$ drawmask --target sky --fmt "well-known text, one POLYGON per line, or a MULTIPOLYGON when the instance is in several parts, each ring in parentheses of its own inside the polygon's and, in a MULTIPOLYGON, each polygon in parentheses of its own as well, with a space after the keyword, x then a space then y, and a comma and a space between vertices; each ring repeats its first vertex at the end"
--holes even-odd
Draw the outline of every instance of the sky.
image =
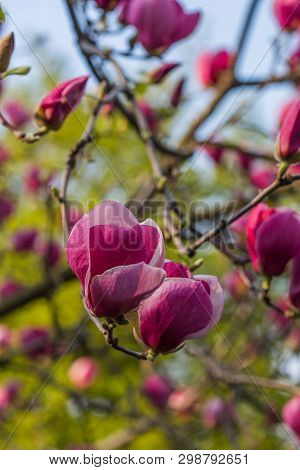
MULTIPOLYGON (((63 59, 64 66, 62 72, 66 79, 86 73, 86 67, 78 51, 64 4, 64 0, 2 0, 0 2, 7 12, 8 22, 5 28, 13 30, 16 34, 16 52, 14 56, 14 65, 32 65, 32 74, 25 78, 23 83, 31 84, 35 73, 45 70, 51 75, 51 65, 55 71, 59 60, 63 59), (51 63, 47 64, 37 43, 36 37, 43 37, 47 39, 47 46, 51 53, 51 63)), ((187 10, 202 10, 203 18, 196 32, 188 39, 180 42, 167 53, 166 59, 184 59, 183 66, 179 73, 184 73, 189 78, 188 93, 190 99, 183 112, 188 112, 189 120, 198 113, 210 97, 211 92, 203 91, 197 81, 195 70, 196 57, 204 50, 223 48, 233 50, 237 41, 241 23, 245 14, 249 0, 181 0, 187 10)), ((253 73, 253 78, 267 76, 272 65, 273 51, 271 44, 279 34, 279 29, 272 11, 273 0, 261 0, 254 26, 246 53, 240 67, 240 77, 246 77, 253 73)), ((280 107, 286 100, 294 96, 295 92, 291 86, 282 85, 269 87, 267 91, 260 93, 255 105, 251 111, 252 117, 258 115, 260 122, 269 131, 275 128, 280 107)), ((230 96, 211 121, 203 131, 204 133, 213 128, 231 108, 234 97, 230 96)), ((291 43, 290 37, 284 33, 280 35, 280 40, 289 48, 291 43)), ((239 90, 240 98, 245 100, 249 95, 249 90, 239 90)), ((130 62, 133 71, 142 65, 130 62)), ((20 78, 14 78, 11 84, 20 83, 20 78)), ((122 48, 123 44, 119 41, 118 45, 122 48)))

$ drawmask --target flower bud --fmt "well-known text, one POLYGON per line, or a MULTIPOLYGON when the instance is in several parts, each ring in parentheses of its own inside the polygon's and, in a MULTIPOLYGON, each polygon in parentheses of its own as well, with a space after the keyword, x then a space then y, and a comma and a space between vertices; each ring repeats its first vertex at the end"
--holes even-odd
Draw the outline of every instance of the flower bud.
POLYGON ((72 382, 74 386, 81 389, 85 389, 91 386, 95 381, 99 374, 99 367, 97 363, 93 358, 82 356, 74 361, 70 368, 68 373, 70 381, 72 382))
POLYGON ((229 70, 233 62, 234 54, 230 53, 226 50, 222 50, 217 52, 207 52, 203 54, 198 58, 197 65, 197 70, 199 79, 202 84, 206 87, 215 86, 219 81, 222 75, 225 71, 229 70))
POLYGON ((165 63, 148 74, 150 79, 152 83, 158 84, 173 70, 181 64, 177 63, 165 63))
POLYGON ((289 426, 290 429, 294 432, 296 436, 300 439, 300 396, 296 396, 288 401, 283 408, 282 414, 284 423, 289 426))
POLYGON ((88 78, 88 76, 84 76, 66 81, 62 83, 52 90, 40 103, 35 113, 35 119, 38 126, 45 126, 51 130, 58 130, 63 124, 68 115, 78 106, 83 96, 88 78))
POLYGON ((199 400, 199 394, 196 390, 191 387, 185 387, 180 389, 174 390, 171 394, 168 399, 168 406, 171 410, 176 412, 182 415, 189 415, 194 412, 197 404, 199 400))
POLYGON ((300 122, 300 99, 294 102, 290 107, 283 119, 277 138, 276 153, 277 158, 282 161, 295 162, 300 159, 300 134, 299 130, 300 122))
POLYGON ((181 78, 177 83, 171 95, 170 101, 171 105, 175 108, 180 104, 182 98, 184 86, 185 84, 185 78, 181 78))
POLYGON ((257 272, 261 271, 268 276, 280 276, 284 271, 288 262, 296 255, 300 248, 300 220, 298 214, 294 211, 287 209, 278 210, 269 208, 266 204, 261 203, 252 210, 249 217, 246 230, 247 244, 247 248, 254 267, 257 272))
POLYGON ((239 300, 244 299, 248 292, 248 288, 245 283, 239 271, 233 271, 229 273, 224 277, 224 285, 228 291, 229 293, 234 299, 239 300))
POLYGON ((10 347, 11 343, 12 336, 12 332, 6 325, 0 324, 0 349, 5 349, 9 347, 10 347))
POLYGON ((224 424, 227 420, 232 418, 233 414, 232 403, 227 403, 222 399, 218 397, 215 397, 206 402, 204 406, 202 411, 202 415, 203 423, 205 427, 211 429, 216 427, 217 425, 224 424))
POLYGON ((17 232, 13 235, 12 242, 12 246, 13 250, 18 251, 31 251, 33 248, 37 238, 38 234, 38 232, 34 229, 24 229, 17 232))
POLYGON ((288 31, 292 31, 300 28, 300 5, 298 0, 274 0, 274 12, 277 19, 279 23, 282 28, 288 31))
POLYGON ((34 359, 39 358, 43 356, 48 356, 52 354, 53 348, 51 342, 50 333, 48 329, 43 327, 29 327, 22 330, 20 334, 20 346, 22 350, 30 359, 34 359))
POLYGON ((254 162, 250 167, 250 172, 249 170, 251 184, 259 189, 264 189, 275 181, 277 173, 275 166, 262 164, 261 162, 254 162))
POLYGON ((139 310, 139 327, 141 340, 156 354, 160 353, 165 354, 173 352, 183 345, 186 340, 200 337, 210 331, 220 319, 223 308, 224 301, 222 289, 217 279, 213 276, 196 276, 192 279, 180 278, 172 278, 166 279, 160 287, 153 293, 151 297, 143 301, 139 310))
POLYGON ((147 397, 152 404, 156 407, 162 409, 166 406, 168 399, 173 389, 168 379, 162 376, 156 374, 150 376, 144 381, 143 388, 143 392, 147 397))
POLYGON ((113 10, 118 4, 120 0, 95 0, 98 7, 103 9, 109 11, 113 10))
POLYGON ((31 116, 27 110, 20 102, 16 101, 9 101, 4 104, 4 112, 7 117, 8 121, 16 128, 21 128, 25 126, 30 120, 31 116))
POLYGON ((0 289, 0 297, 2 300, 6 300, 15 295, 21 292, 23 288, 20 284, 12 280, 6 280, 1 284, 0 289))
POLYGON ((15 208, 15 204, 5 195, 0 193, 0 224, 4 222, 7 218, 13 214, 15 208))
POLYGON ((150 131, 154 133, 155 133, 158 127, 159 120, 157 115, 156 113, 150 104, 145 101, 139 99, 138 104, 139 108, 141 112, 142 112, 144 116, 150 131))
POLYGON ((14 33, 11 32, 11 33, 4 37, 0 40, 0 73, 4 73, 8 68, 10 61, 14 48, 14 33))

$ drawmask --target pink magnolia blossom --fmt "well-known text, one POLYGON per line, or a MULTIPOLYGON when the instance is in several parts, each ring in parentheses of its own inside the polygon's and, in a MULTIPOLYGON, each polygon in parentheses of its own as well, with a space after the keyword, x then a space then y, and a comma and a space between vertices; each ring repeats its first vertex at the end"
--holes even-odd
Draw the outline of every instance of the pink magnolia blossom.
POLYGON ((144 381, 143 388, 143 392, 154 406, 161 409, 165 407, 167 403, 169 397, 173 390, 173 388, 168 379, 163 376, 156 374, 150 376, 144 381))
POLYGON ((300 135, 299 131, 300 121, 300 99, 297 99, 291 106, 284 117, 277 137, 276 155, 280 160, 285 161, 297 161, 299 158, 300 144, 300 135))
POLYGON ((18 283, 12 280, 5 280, 0 286, 0 297, 2 300, 6 300, 15 295, 21 292, 23 288, 20 283, 18 283))
POLYGON ((35 194, 39 192, 44 186, 44 181, 41 173, 42 173, 40 168, 36 166, 31 166, 26 169, 26 170, 24 178, 24 182, 25 190, 29 193, 35 194))
POLYGON ((20 384, 17 380, 12 380, 7 383, 3 385, 0 385, 0 411, 2 412, 6 410, 13 402, 17 396, 19 392, 20 388, 20 384))
POLYGON ((84 76, 66 81, 62 83, 52 90, 39 104, 35 114, 36 123, 40 126, 45 126, 49 129, 54 130, 60 129, 68 115, 78 106, 83 96, 88 78, 88 76, 84 76))
POLYGON ((284 103, 280 109, 278 120, 279 127, 281 127, 287 115, 291 108, 297 101, 297 99, 293 99, 284 103))
POLYGON ((289 296, 290 300, 295 307, 299 309, 300 309, 300 250, 299 253, 295 257, 293 261, 291 278, 289 292, 289 296))
POLYGON ((138 105, 140 109, 144 116, 148 126, 151 132, 156 132, 159 123, 159 119, 155 111, 150 104, 145 101, 141 100, 139 100, 138 105))
POLYGON ((161 285, 165 276, 163 269, 165 251, 163 238, 160 230, 153 220, 149 219, 140 224, 129 210, 121 204, 111 201, 106 201, 97 206, 76 223, 70 235, 67 246, 67 259, 73 271, 81 283, 86 304, 93 314, 98 317, 107 316, 116 318, 137 308, 142 300, 148 296, 161 285))
POLYGON ((120 19, 123 22, 135 26, 137 30, 137 39, 151 54, 159 54, 163 52, 176 42, 190 35, 195 29, 200 19, 200 13, 196 13, 186 14, 177 0, 148 0, 122 0, 121 5, 122 9, 120 19))
POLYGON ((233 412, 231 404, 226 402, 221 398, 215 397, 206 402, 203 408, 202 413, 202 417, 204 426, 209 429, 214 428, 218 425, 223 423, 232 417, 233 412))
POLYGON ((165 63, 149 73, 149 77, 152 82, 156 84, 158 84, 162 82, 162 81, 169 73, 180 65, 179 63, 175 63, 171 62, 173 63, 165 63))
POLYGON ((5 116, 6 114, 8 120, 13 126, 17 128, 21 128, 27 124, 30 121, 31 117, 30 113, 27 110, 20 102, 16 101, 7 101, 4 105, 3 109, 4 109, 5 116))
POLYGON ((239 271, 233 271, 228 273, 224 277, 224 285, 227 290, 232 297, 237 300, 244 299, 248 292, 248 288, 245 283, 239 271))
POLYGON ((0 324, 0 348, 8 348, 11 344, 12 337, 12 333, 11 329, 6 326, 7 325, 0 324))
POLYGON ((280 26, 284 29, 289 31, 293 30, 300 29, 300 5, 298 0, 274 0, 274 12, 278 22, 280 26))
POLYGON ((250 167, 249 171, 250 179, 252 185, 259 189, 263 189, 270 185, 276 179, 277 171, 275 166, 262 164, 261 162, 253 162, 250 167))
POLYGON ((195 411, 197 404, 199 400, 199 394, 194 388, 190 387, 184 387, 179 389, 174 390, 170 395, 168 399, 168 406, 171 410, 176 412, 182 415, 189 415, 195 411))
POLYGON ((262 270, 263 273, 269 276, 278 276, 283 273, 287 264, 297 253, 300 248, 300 222, 299 217, 296 212, 288 209, 278 210, 269 208, 266 204, 261 203, 252 210, 248 222, 246 230, 248 252, 251 258, 254 267, 256 271, 262 270))
POLYGON ((217 52, 208 52, 204 53, 198 58, 197 65, 197 71, 199 79, 202 84, 207 87, 213 86, 217 84, 224 71, 229 70, 233 62, 234 54, 230 53, 226 50, 222 50, 217 52))
POLYGON ((166 279, 162 285, 154 292, 150 298, 143 301, 139 310, 139 328, 141 340, 155 353, 161 353, 166 354, 174 351, 184 344, 185 340, 198 338, 207 333, 214 327, 221 317, 224 303, 223 291, 216 277, 212 276, 195 276, 191 279, 175 277, 166 279))
POLYGON ((34 359, 44 356, 48 356, 52 354, 53 350, 53 347, 51 343, 50 332, 47 328, 43 327, 29 327, 22 330, 19 338, 20 346, 23 351, 29 358, 34 359))
POLYGON ((22 229, 14 234, 12 238, 12 246, 13 250, 18 251, 29 251, 33 250, 38 234, 37 230, 33 229, 22 229))
POLYGON ((95 381, 99 374, 99 367, 97 363, 92 357, 82 356, 75 360, 72 364, 68 372, 69 378, 72 383, 78 388, 85 389, 91 386, 95 381))
POLYGON ((12 215, 15 209, 15 205, 12 200, 5 195, 0 193, 0 224, 4 222, 8 217, 12 215))
POLYGON ((164 264, 163 268, 166 272, 167 278, 193 278, 193 276, 190 270, 185 266, 179 263, 174 262, 169 260, 166 260, 164 264))
POLYGON ((290 429, 294 432, 296 436, 300 439, 300 396, 296 396, 291 399, 287 402, 283 408, 282 414, 284 423, 289 426, 290 429))
POLYGON ((59 262, 61 258, 61 251, 62 253, 61 245, 55 240, 39 240, 39 241, 36 247, 36 251, 43 259, 46 267, 50 268, 54 268, 59 262))

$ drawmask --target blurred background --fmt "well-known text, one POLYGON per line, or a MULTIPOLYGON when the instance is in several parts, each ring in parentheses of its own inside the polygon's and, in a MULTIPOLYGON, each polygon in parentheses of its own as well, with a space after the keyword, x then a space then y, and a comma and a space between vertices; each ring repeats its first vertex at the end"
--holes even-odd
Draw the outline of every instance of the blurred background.
MULTIPOLYGON (((69 151, 81 136, 93 106, 97 85, 92 76, 88 83, 88 92, 77 111, 70 116, 60 131, 51 133, 35 145, 25 145, 3 128, 0 134, 0 299, 0 447, 8 449, 83 449, 93 448, 166 449, 283 449, 295 447, 294 440, 281 423, 281 408, 290 396, 286 393, 249 386, 232 386, 212 378, 199 357, 193 357, 184 350, 156 360, 154 364, 139 362, 107 348, 93 324, 88 322, 80 297, 80 286, 67 269, 57 193, 61 173, 69 151), (13 303, 24 291, 28 293, 19 305, 13 303), (36 347, 27 349, 32 340, 36 347)), ((200 342, 219 359, 236 370, 267 377, 281 376, 295 383, 300 380, 299 363, 300 334, 297 323, 279 318, 252 295, 238 278, 232 281, 232 265, 221 253, 206 244, 197 254, 205 259, 196 272, 220 276, 226 291, 226 305, 220 326, 200 342)), ((2 35, 14 30, 17 42, 11 66, 28 65, 32 67, 30 75, 6 78, 1 89, 1 107, 11 116, 14 112, 24 129, 31 131, 33 112, 40 99, 59 82, 90 72, 78 49, 64 1, 2 0, 8 19, 2 27, 2 35)), ((142 61, 120 57, 120 62, 135 82, 138 97, 150 103, 158 117, 160 133, 176 144, 188 126, 212 97, 214 90, 204 89, 197 79, 196 60, 203 51, 223 48, 234 51, 248 1, 183 0, 186 9, 192 11, 199 9, 203 12, 203 21, 191 36, 172 47, 164 56, 166 61, 179 61, 182 65, 160 86, 143 86, 145 73, 160 64, 157 58, 142 61), (187 79, 183 101, 178 109, 169 110, 169 96, 176 82, 183 75, 187 79)), ((128 123, 117 111, 108 110, 100 114, 96 127, 96 144, 89 146, 76 170, 69 189, 73 222, 101 200, 112 199, 122 202, 134 197, 139 188, 149 182, 150 166, 142 144, 128 123)), ((231 91, 197 136, 203 140, 223 121, 222 136, 273 153, 280 108, 298 93, 294 85, 283 83, 262 88, 246 87, 231 91)), ((257 191, 245 169, 238 167, 229 151, 224 165, 219 165, 202 149, 180 168, 186 174, 176 191, 176 197, 189 207, 196 202, 202 208, 231 201, 243 201, 257 191)), ((297 38, 281 32, 273 14, 272 0, 262 0, 238 72, 240 79, 259 79, 286 71, 285 57, 297 46, 297 38)), ((131 324, 120 329, 120 341, 137 350, 131 324)), ((280 195, 280 204, 298 208, 299 199, 293 190, 280 195)), ((126 47, 126 34, 106 37, 105 44, 121 49, 126 47)), ((286 293, 288 280, 283 275, 274 286, 274 297, 280 300, 286 293)), ((168 258, 185 263, 192 262, 179 256, 170 240, 167 245, 168 258)), ((216 221, 202 220, 201 227, 209 228, 216 221)), ((113 12, 109 20, 114 28, 117 24, 117 15, 113 12)), ((159 210, 153 216, 159 223, 163 218, 159 210)))

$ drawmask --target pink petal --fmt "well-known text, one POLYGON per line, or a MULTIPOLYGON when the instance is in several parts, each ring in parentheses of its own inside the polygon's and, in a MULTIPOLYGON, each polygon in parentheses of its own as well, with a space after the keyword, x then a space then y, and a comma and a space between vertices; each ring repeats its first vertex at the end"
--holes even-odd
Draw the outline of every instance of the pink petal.
MULTIPOLYGON (((215 326, 219 321, 221 317, 224 306, 224 295, 223 290, 219 282, 217 277, 209 275, 198 275, 194 276, 194 280, 205 282, 209 285, 210 293, 209 293, 213 311, 210 322, 205 329, 201 330, 201 335, 201 336, 205 334, 215 326)), ((197 334, 197 338, 200 334, 197 334)))
POLYGON ((299 309, 300 309, 300 253, 298 253, 298 255, 294 258, 293 263, 291 279, 289 292, 289 296, 290 300, 295 307, 299 309))
POLYGON ((96 316, 109 316, 115 318, 132 310, 137 308, 142 300, 148 296, 161 285, 165 277, 165 273, 162 269, 151 267, 143 263, 133 265, 117 267, 105 272, 104 274, 96 276, 92 279, 90 288, 91 296, 91 309, 96 316))

